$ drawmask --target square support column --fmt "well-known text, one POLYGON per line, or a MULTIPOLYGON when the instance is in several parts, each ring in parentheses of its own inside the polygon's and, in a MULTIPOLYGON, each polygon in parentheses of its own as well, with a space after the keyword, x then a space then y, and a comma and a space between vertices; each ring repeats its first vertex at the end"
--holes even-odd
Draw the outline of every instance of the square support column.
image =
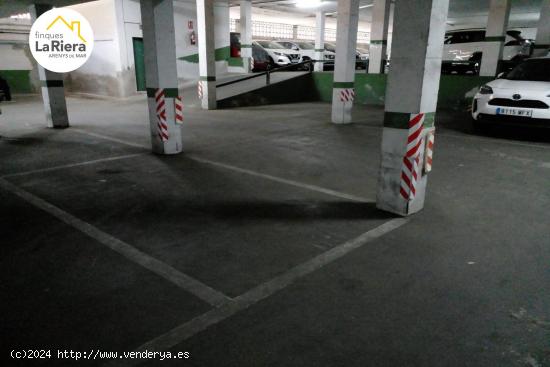
POLYGON ((384 72, 384 60, 386 59, 387 49, 387 40, 391 0, 374 0, 372 14, 371 38, 369 52, 369 63, 368 74, 379 74, 384 72))
POLYGON ((181 125, 176 122, 176 111, 175 104, 179 94, 178 85, 176 50, 173 0, 141 0, 141 7, 144 49, 145 68, 152 147, 153 152, 159 154, 176 154, 182 152, 182 140, 181 125))
POLYGON ((545 56, 549 54, 550 48, 550 0, 543 0, 540 13, 540 17, 538 23, 535 44, 535 49, 532 56, 545 56))
MULTIPOLYGON (((325 32, 325 13, 322 11, 317 11, 316 13, 315 48, 315 60, 324 60, 324 54, 325 32)), ((324 62, 317 62, 314 67, 314 71, 320 72, 324 70, 324 62)))
POLYGON ((503 49, 505 41, 507 28, 511 5, 511 0, 491 0, 490 4, 487 27, 485 41, 483 48, 482 59, 480 69, 480 76, 487 76, 494 77, 498 73, 499 63, 503 56, 503 49))
MULTIPOLYGON (((215 43, 215 33, 214 0, 196 0, 197 10, 198 38, 199 60, 199 96, 202 108, 208 110, 217 108, 216 85, 215 43)), ((241 23, 241 30, 243 26, 241 23)))
POLYGON ((338 3, 337 14, 337 35, 332 104, 332 122, 338 124, 349 123, 353 120, 351 115, 355 93, 354 86, 356 59, 359 5, 359 0, 340 0, 338 3))
POLYGON ((251 19, 252 15, 252 11, 251 0, 240 0, 240 33, 241 53, 241 57, 243 61, 243 66, 245 73, 251 73, 253 68, 252 61, 252 21, 251 19))
MULTIPOLYGON (((47 126, 51 128, 65 128, 69 127, 69 122, 64 87, 63 74, 52 72, 44 68, 37 63, 36 64, 41 85, 41 93, 45 111, 47 126)), ((38 17, 52 8, 52 5, 40 4, 35 4, 28 7, 33 24, 38 17)))
POLYGON ((431 157, 433 147, 434 121, 439 85, 445 29, 449 0, 397 0, 395 6, 394 26, 392 48, 392 63, 388 79, 385 102, 385 111, 377 199, 377 208, 404 216, 417 212, 423 208, 427 181, 427 173, 431 168, 431 158, 424 161, 424 155, 431 157))

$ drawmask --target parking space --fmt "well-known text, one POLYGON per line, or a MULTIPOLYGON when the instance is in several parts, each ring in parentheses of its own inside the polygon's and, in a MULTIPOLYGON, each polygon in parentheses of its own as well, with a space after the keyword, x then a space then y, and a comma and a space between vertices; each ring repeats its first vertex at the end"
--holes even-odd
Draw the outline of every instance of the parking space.
MULTIPOLYGON (((356 108, 357 124, 340 128, 326 124, 326 105, 313 103, 234 110, 231 120, 220 110, 203 120, 198 110, 190 107, 183 141, 188 154, 169 157, 154 156, 132 139, 148 128, 131 100, 112 107, 110 102, 73 99, 70 106, 86 105, 89 112, 109 109, 111 121, 76 119, 72 130, 47 130, 36 125, 1 129, 0 150, 4 156, 13 156, 17 165, 3 167, 2 189, 4 234, 3 293, 15 295, 2 304, 11 318, 5 322, 14 340, 87 350, 90 344, 109 350, 138 350, 143 345, 153 350, 190 351, 192 358, 185 363, 198 366, 219 365, 220 359, 233 366, 326 364, 473 365, 498 362, 500 366, 520 366, 533 358, 541 364, 548 363, 548 314, 548 241, 546 217, 550 203, 540 190, 550 178, 550 149, 542 131, 536 129, 519 141, 497 134, 475 135, 469 121, 452 112, 440 112, 434 166, 426 211, 406 221, 374 209, 381 109, 356 108), (278 118, 282 108, 293 120, 278 118), (105 125, 119 124, 107 133, 105 125)), ((5 106, 7 116, 18 105, 5 106)), ((31 99, 28 106, 40 103, 31 99)))

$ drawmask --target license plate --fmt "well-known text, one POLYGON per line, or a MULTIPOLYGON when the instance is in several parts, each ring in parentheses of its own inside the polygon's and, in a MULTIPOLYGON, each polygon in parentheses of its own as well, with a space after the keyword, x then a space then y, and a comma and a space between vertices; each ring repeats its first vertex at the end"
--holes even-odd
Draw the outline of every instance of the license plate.
POLYGON ((504 108, 500 107, 496 109, 496 114, 499 115, 505 115, 521 117, 532 117, 532 110, 522 109, 508 108, 504 108))

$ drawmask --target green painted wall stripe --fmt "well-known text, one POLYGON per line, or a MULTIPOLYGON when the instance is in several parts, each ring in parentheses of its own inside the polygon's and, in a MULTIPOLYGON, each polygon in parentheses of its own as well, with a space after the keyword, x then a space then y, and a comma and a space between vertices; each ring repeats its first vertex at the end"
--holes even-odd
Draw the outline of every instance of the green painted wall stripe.
POLYGON ((30 78, 30 70, 0 70, 0 76, 6 80, 10 88, 12 94, 17 93, 30 93, 34 91, 30 78))
POLYGON ((228 59, 228 64, 229 66, 238 67, 242 67, 243 65, 243 59, 241 58, 236 58, 232 57, 228 59))
POLYGON ((333 82, 333 88, 353 88, 354 86, 354 82, 333 82))
POLYGON ((387 45, 387 40, 372 40, 371 39, 370 44, 376 45, 380 44, 383 45, 387 45))
POLYGON ((63 87, 64 85, 64 84, 63 80, 50 80, 42 81, 41 79, 40 83, 42 87, 63 87))
MULTIPOLYGON (((384 127, 388 127, 402 129, 408 129, 409 125, 409 121, 412 113, 389 112, 385 112, 384 119, 384 127)), ((429 112, 425 114, 423 126, 427 128, 433 127, 435 123, 435 112, 429 112)))
POLYGON ((550 48, 550 44, 535 44, 534 48, 537 49, 546 49, 550 48))
POLYGON ((250 44, 241 44, 241 49, 244 48, 252 48, 252 45, 250 44))
POLYGON ((216 77, 214 76, 201 76, 200 75, 199 80, 203 81, 207 81, 211 82, 212 81, 216 81, 216 77))
MULTIPOLYGON (((215 60, 218 61, 225 61, 229 59, 230 57, 230 47, 228 46, 226 47, 219 48, 215 50, 215 60)), ((193 63, 198 63, 199 61, 199 57, 198 53, 178 58, 180 60, 181 60, 193 63)))
POLYGON ((485 37, 485 42, 504 42, 505 40, 505 36, 495 36, 491 37, 485 37))
POLYGON ((313 51, 318 52, 323 52, 326 50, 322 49, 316 49, 313 51))
POLYGON ((424 127, 428 128, 436 126, 435 125, 435 112, 427 112, 426 114, 425 112, 424 124, 423 122, 424 127))
POLYGON ((385 112, 384 117, 384 124, 383 122, 384 127, 396 128, 403 129, 408 129, 408 126, 410 115, 409 113, 387 112, 385 112))
MULTIPOLYGON (((165 97, 169 98, 173 98, 178 97, 179 93, 179 92, 178 88, 164 88, 164 91, 165 97)), ((154 98, 155 96, 156 88, 147 88, 147 96, 150 98, 154 98)))

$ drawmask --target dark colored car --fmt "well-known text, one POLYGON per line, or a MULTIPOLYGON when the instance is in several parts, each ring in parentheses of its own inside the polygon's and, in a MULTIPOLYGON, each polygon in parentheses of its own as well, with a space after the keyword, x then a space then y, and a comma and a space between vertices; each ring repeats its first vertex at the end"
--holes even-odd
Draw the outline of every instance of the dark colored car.
POLYGON ((240 33, 235 32, 231 32, 230 35, 230 57, 234 57, 236 58, 241 57, 241 50, 240 33))
POLYGON ((11 95, 10 88, 6 80, 4 79, 0 76, 0 101, 5 101, 3 100, 10 101, 11 101, 11 95))
POLYGON ((255 40, 252 44, 252 55, 254 63, 253 71, 267 71, 270 66, 270 62, 269 55, 255 40))

